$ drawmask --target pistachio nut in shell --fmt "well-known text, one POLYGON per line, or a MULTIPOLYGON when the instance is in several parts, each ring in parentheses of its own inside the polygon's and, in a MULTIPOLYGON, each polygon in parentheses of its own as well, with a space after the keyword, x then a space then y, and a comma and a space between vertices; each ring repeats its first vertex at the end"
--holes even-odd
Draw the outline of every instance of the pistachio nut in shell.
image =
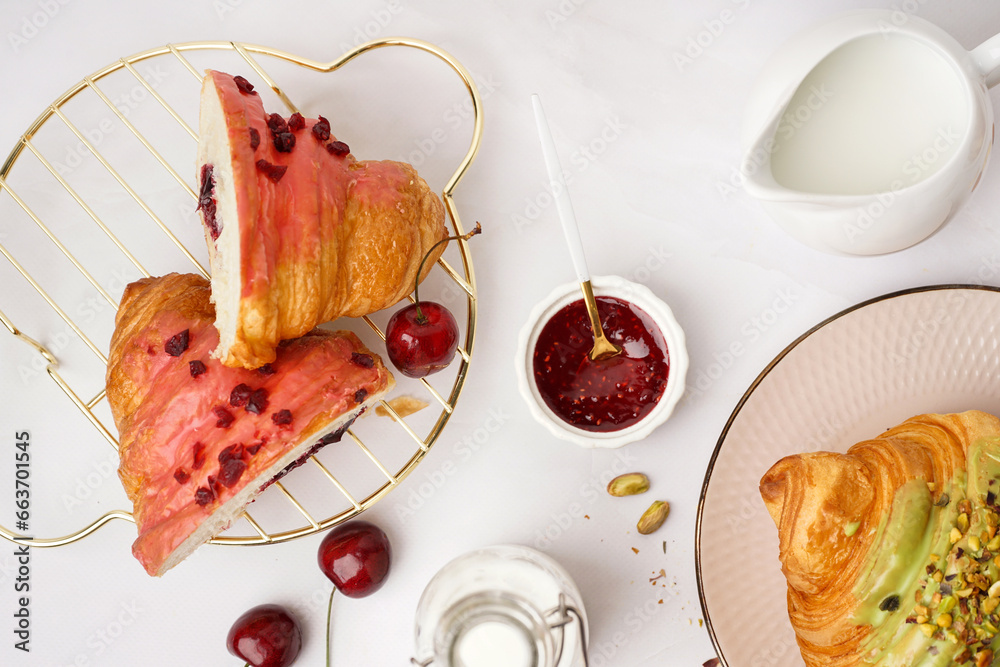
POLYGON ((666 519, 669 513, 670 507, 668 502, 658 500, 653 502, 640 518, 637 524, 637 529, 640 534, 647 535, 652 533, 659 529, 666 519))
POLYGON ((642 473, 627 473, 618 476, 611 480, 607 486, 607 492, 612 496, 621 497, 640 494, 649 490, 650 484, 648 477, 642 473))

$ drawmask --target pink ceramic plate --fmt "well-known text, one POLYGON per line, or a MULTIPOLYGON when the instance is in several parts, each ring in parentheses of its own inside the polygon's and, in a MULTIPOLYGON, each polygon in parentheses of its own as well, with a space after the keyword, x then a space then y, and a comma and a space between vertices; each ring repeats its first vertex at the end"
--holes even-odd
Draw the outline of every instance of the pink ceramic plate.
POLYGON ((768 468, 784 455, 815 450, 843 451, 859 440, 871 437, 913 415, 930 412, 946 413, 974 409, 1000 414, 1000 288, 951 285, 917 288, 879 297, 848 309, 824 321, 793 342, 766 367, 742 397, 721 434, 707 472, 700 499, 696 533, 696 563, 701 603, 710 634, 724 664, 729 667, 802 666, 785 605, 786 584, 777 559, 777 532, 760 499, 757 484, 768 468))

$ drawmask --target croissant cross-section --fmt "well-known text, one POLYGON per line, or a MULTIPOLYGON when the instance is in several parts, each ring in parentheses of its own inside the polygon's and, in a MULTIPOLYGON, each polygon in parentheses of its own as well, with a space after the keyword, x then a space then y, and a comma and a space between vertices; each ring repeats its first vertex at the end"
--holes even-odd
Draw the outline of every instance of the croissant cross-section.
MULTIPOLYGON (((254 368, 271 361, 279 341, 300 336, 318 325, 343 316, 360 317, 396 304, 414 289, 421 261, 437 242, 447 238, 443 203, 410 164, 393 161, 360 161, 332 133, 329 119, 266 114, 259 94, 244 78, 208 70, 201 92, 197 176, 199 183, 199 211, 208 245, 220 343, 214 354, 227 365, 254 368)), ((431 252, 420 279, 424 278, 445 250, 444 243, 431 252)))
POLYGON ((128 286, 122 298, 111 343, 106 381, 108 402, 120 436, 120 477, 132 506, 138 533, 132 552, 151 575, 161 575, 228 526, 265 487, 277 480, 321 448, 340 440, 356 417, 382 398, 393 387, 393 379, 379 357, 366 348, 354 333, 316 330, 278 345, 274 362, 252 370, 227 367, 210 355, 219 343, 208 281, 196 275, 171 274, 163 277, 142 279, 128 286))

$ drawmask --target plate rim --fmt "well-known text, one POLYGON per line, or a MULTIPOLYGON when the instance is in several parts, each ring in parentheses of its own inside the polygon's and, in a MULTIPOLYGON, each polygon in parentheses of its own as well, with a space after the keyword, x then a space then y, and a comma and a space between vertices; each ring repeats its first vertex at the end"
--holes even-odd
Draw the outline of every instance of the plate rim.
POLYGON ((718 639, 705 596, 702 567, 701 548, 702 526, 706 496, 715 466, 731 427, 747 402, 758 387, 782 360, 809 337, 834 322, 857 311, 898 298, 922 293, 953 290, 969 290, 991 292, 1000 295, 1000 287, 973 283, 942 283, 901 289, 870 298, 843 309, 822 320, 808 329, 783 348, 759 373, 740 397, 720 433, 708 463, 698 498, 695 527, 695 571, 699 602, 708 634, 718 657, 724 667, 729 667, 729 663, 724 655, 718 639))

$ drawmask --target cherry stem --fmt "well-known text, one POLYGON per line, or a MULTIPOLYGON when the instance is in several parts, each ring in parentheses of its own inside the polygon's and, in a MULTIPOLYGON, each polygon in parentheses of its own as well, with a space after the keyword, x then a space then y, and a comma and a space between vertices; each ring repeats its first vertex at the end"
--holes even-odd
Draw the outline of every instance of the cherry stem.
POLYGON ((439 241, 432 246, 423 257, 419 266, 415 282, 414 297, 416 309, 416 319, 418 323, 424 324, 428 321, 420 308, 420 303, 418 289, 419 289, 420 277, 423 272, 423 268, 427 260, 436 247, 451 240, 457 240, 468 241, 472 236, 482 233, 481 223, 477 222, 474 228, 466 234, 453 236, 448 237, 439 241))
POLYGON ((326 658, 326 667, 331 667, 331 653, 332 615, 332 608, 334 596, 337 590, 336 585, 331 592, 328 604, 327 619, 326 658))

